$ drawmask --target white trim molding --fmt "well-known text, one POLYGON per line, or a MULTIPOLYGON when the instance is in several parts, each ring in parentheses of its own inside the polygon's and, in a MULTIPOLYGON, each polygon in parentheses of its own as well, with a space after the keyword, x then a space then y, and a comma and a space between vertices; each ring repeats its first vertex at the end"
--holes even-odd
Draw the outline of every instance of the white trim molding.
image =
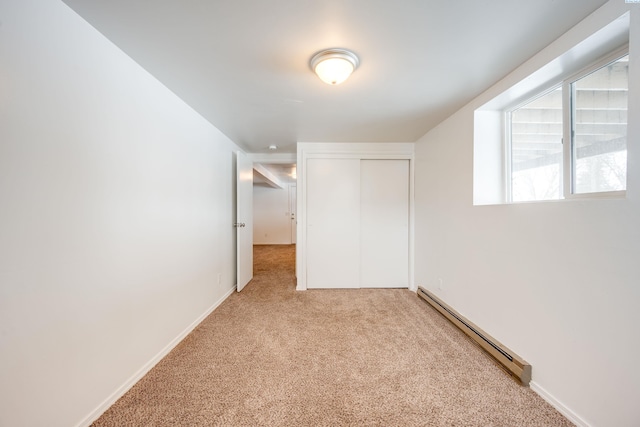
POLYGON ((78 427, 88 427, 94 422, 119 399, 126 393, 172 350, 221 304, 231 295, 235 293, 236 287, 234 286, 209 308, 150 360, 145 364, 106 399, 93 411, 75 426, 78 427))
POLYGON ((580 427, 592 427, 592 425, 587 422, 583 419, 539 385, 535 381, 531 381, 529 385, 531 389, 557 410, 564 416, 577 426, 580 427))

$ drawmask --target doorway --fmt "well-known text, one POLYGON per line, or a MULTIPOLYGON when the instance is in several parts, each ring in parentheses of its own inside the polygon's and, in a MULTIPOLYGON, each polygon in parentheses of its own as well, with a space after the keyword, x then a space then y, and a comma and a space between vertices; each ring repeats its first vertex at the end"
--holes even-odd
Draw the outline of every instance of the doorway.
POLYGON ((266 246, 282 246, 281 250, 285 250, 284 246, 291 246, 295 257, 295 247, 297 240, 297 187, 296 166, 295 162, 285 163, 271 163, 265 162, 254 165, 253 202, 253 229, 254 251, 264 251, 266 246))
POLYGON ((253 230, 254 244, 259 245, 288 245, 295 244, 297 240, 296 223, 297 218, 296 211, 296 163, 275 164, 271 163, 254 164, 253 199, 253 207, 254 226, 253 230))

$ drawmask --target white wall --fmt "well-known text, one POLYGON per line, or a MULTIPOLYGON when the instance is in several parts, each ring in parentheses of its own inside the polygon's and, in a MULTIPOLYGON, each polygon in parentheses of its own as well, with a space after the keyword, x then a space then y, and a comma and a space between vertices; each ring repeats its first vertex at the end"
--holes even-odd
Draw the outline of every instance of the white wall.
POLYGON ((236 146, 61 2, 57 0, 0 1, 0 327, 0 426, 71 426, 85 423, 113 398, 163 350, 234 288, 235 274, 233 215, 233 151, 236 146))
POLYGON ((283 188, 275 188, 265 185, 258 185, 254 184, 253 191, 253 228, 254 244, 291 244, 291 218, 289 196, 290 189, 288 185, 283 188))
POLYGON ((533 368, 532 388, 555 404, 580 425, 629 427, 640 425, 640 371, 635 369, 640 351, 638 328, 640 321, 640 72, 640 7, 612 0, 568 33, 423 137, 416 145, 416 283, 428 288, 532 364, 533 368), (631 52, 628 145, 629 173, 626 199, 567 201, 473 207, 473 118, 475 109, 629 9, 632 11, 630 48, 631 52), (436 286, 440 278, 444 281, 442 291, 436 286))

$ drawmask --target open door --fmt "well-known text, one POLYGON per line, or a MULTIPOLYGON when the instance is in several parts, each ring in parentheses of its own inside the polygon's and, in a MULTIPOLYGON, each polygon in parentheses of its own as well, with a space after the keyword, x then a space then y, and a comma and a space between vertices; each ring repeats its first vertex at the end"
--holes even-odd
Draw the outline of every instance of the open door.
POLYGON ((237 205, 236 214, 237 252, 237 291, 240 292, 253 277, 253 208, 252 204, 253 200, 253 162, 243 153, 238 151, 236 157, 236 178, 237 182, 236 191, 236 199, 237 205))
POLYGON ((291 244, 296 244, 297 236, 297 214, 296 216, 297 208, 297 185, 291 185, 289 191, 290 192, 289 199, 289 210, 291 218, 291 244))

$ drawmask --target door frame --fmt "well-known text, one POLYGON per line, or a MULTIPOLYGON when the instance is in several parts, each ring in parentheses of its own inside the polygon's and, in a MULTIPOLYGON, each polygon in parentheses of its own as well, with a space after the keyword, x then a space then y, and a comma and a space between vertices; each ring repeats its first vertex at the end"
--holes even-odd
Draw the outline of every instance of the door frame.
POLYGON ((297 231, 296 262, 297 290, 307 290, 307 218, 306 205, 307 201, 306 186, 306 165, 308 159, 370 159, 374 160, 397 159, 409 161, 409 280, 409 290, 416 291, 414 272, 414 256, 415 238, 414 234, 415 222, 415 194, 414 185, 415 167, 414 144, 410 143, 298 143, 297 150, 297 231))

